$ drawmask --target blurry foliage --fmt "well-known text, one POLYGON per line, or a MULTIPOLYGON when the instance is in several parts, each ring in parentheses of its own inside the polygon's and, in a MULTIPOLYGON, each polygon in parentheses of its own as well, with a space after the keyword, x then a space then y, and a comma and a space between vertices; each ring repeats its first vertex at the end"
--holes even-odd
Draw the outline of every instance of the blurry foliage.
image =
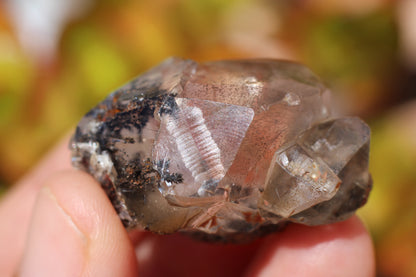
POLYGON ((416 102, 413 101, 372 124, 373 130, 370 160, 370 169, 373 175, 374 187, 367 205, 362 208, 359 213, 366 221, 375 241, 379 271, 382 276, 416 276, 416 239, 413 235, 416 231, 416 174, 415 170, 416 160, 416 131, 414 123, 416 119, 416 102))
MULTIPOLYGON (((402 131, 404 127, 391 118, 398 111, 392 107, 405 99, 400 89, 402 68, 399 62, 397 18, 392 1, 380 1, 376 9, 360 13, 343 12, 338 7, 333 10, 324 2, 301 1, 207 0, 200 1, 184 0, 122 1, 106 0, 96 2, 88 14, 71 22, 63 31, 56 54, 49 62, 42 62, 30 56, 20 44, 5 10, 0 8, 0 194, 33 165, 52 143, 71 130, 82 115, 117 87, 169 56, 179 56, 202 60, 257 57, 276 57, 299 60, 312 68, 339 96, 349 112, 363 116, 370 122, 373 132, 370 167, 374 178, 374 189, 367 204, 360 212, 370 228, 376 243, 380 275, 391 276, 409 276, 416 271, 416 240, 413 235, 416 230, 416 170, 416 147, 410 148, 412 136, 402 131), (408 241, 408 245, 403 246, 403 240, 408 241)), ((416 116, 405 125, 410 126, 416 120, 416 116)))
POLYGON ((326 18, 316 20, 306 28, 305 32, 306 38, 302 49, 309 62, 324 79, 337 81, 370 78, 378 74, 385 74, 389 69, 389 65, 394 63, 394 54, 397 48, 397 33, 394 22, 393 11, 385 11, 363 16, 333 16, 326 18))
POLYGON ((286 35, 292 42, 293 47, 299 54, 300 60, 307 64, 345 100, 344 107, 354 113, 369 116, 385 108, 383 98, 392 97, 395 91, 391 90, 388 82, 397 77, 397 70, 398 36, 393 9, 386 8, 361 15, 341 14, 334 14, 324 15, 307 11, 301 12, 290 19, 300 32, 296 33, 292 29, 288 29, 290 33, 286 35))
POLYGON ((416 177, 414 170, 416 162, 416 149, 409 149, 409 145, 403 136, 391 122, 385 120, 372 126, 375 131, 372 133, 371 156, 370 158, 371 162, 370 167, 375 182, 375 186, 368 204, 362 211, 367 218, 371 229, 375 230, 374 235, 376 240, 382 239, 386 231, 396 227, 395 223, 400 222, 402 217, 407 217, 406 213, 416 209, 415 205, 416 201, 416 177))

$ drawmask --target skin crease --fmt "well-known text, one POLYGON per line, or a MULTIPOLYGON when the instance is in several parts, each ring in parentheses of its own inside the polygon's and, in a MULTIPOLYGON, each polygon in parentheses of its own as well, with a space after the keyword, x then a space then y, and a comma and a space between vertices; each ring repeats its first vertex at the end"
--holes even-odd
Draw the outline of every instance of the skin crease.
POLYGON ((282 231, 243 245, 227 244, 212 244, 196 241, 180 234, 162 236, 138 231, 127 233, 102 189, 89 175, 71 168, 67 140, 63 141, 31 172, 18 183, 0 201, 0 276, 199 276, 361 276, 366 277, 375 276, 375 265, 372 241, 360 220, 355 216, 346 221, 329 225, 313 227, 292 224, 282 231))

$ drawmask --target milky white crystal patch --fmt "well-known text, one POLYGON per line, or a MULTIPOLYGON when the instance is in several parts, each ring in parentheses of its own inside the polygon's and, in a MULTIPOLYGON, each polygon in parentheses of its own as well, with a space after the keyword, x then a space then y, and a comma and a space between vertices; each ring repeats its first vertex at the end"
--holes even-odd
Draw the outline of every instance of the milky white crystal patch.
POLYGON ((225 175, 232 163, 254 115, 254 111, 250 108, 203 100, 178 98, 174 103, 175 107, 171 113, 160 115, 161 127, 153 151, 153 158, 158 161, 169 161, 169 171, 182 173, 183 182, 170 186, 167 193, 185 196, 191 196, 196 193, 201 196, 214 192, 218 183, 225 175))

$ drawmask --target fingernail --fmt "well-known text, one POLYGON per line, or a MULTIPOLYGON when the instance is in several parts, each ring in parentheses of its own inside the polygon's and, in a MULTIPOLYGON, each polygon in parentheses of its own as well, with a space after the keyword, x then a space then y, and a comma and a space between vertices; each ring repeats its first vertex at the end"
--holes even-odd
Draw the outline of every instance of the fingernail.
POLYGON ((70 215, 61 207, 49 188, 45 187, 40 192, 36 203, 27 241, 26 248, 21 266, 20 276, 81 276, 84 266, 84 261, 86 260, 88 239, 79 229, 73 221, 70 215))

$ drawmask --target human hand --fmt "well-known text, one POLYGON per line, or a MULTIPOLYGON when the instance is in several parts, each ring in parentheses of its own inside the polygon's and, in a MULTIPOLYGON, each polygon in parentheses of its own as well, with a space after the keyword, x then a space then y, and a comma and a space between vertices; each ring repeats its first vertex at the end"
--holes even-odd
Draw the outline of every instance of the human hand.
POLYGON ((30 173, 17 184, 13 188, 0 202, 0 276, 64 276, 276 276, 374 276, 375 270, 373 247, 368 233, 359 219, 355 216, 346 221, 325 226, 311 227, 292 224, 282 231, 257 240, 249 244, 237 245, 210 244, 193 240, 180 234, 161 236, 145 232, 133 232, 129 234, 124 228, 106 195, 95 180, 85 173, 71 169, 69 152, 66 141, 53 151, 30 173))

